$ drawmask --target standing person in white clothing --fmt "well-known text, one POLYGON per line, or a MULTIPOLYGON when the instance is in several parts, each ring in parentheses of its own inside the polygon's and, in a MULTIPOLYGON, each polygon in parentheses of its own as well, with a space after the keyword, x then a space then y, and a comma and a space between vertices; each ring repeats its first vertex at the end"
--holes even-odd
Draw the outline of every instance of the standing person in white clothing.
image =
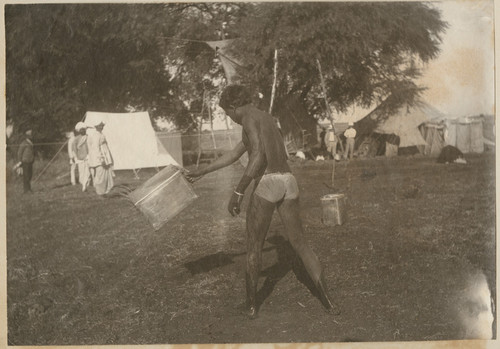
POLYGON ((326 137, 327 139, 327 149, 330 153, 333 159, 335 160, 336 155, 337 143, 337 137, 335 134, 333 127, 330 125, 328 129, 328 132, 326 137))
POLYGON ((113 168, 112 170, 113 161, 112 156, 107 143, 106 138, 102 132, 105 125, 104 122, 100 121, 94 126, 95 130, 91 130, 88 135, 87 144, 88 142, 89 158, 88 162, 94 186, 98 195, 108 194, 114 185, 113 174, 113 168))
POLYGON ((78 168, 78 174, 79 182, 82 186, 82 191, 85 192, 88 185, 90 181, 90 175, 88 163, 88 151, 86 130, 87 126, 82 122, 78 122, 75 127, 75 131, 77 134, 73 143, 73 152, 75 156, 75 161, 78 168))
POLYGON ((355 143, 356 131, 353 127, 353 122, 349 122, 348 124, 348 128, 344 133, 345 138, 346 136, 346 148, 344 154, 344 158, 347 159, 351 159, 353 158, 354 148, 355 143))
POLYGON ((68 145, 67 143, 68 149, 68 155, 70 163, 70 177, 71 183, 72 185, 76 185, 76 156, 73 149, 74 149, 75 135, 74 131, 70 131, 66 135, 68 139, 68 145))

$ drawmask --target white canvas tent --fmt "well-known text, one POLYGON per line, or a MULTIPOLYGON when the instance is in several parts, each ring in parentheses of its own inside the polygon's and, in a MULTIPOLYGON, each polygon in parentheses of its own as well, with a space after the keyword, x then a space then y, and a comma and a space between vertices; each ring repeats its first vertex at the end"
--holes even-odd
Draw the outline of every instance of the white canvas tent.
POLYGON ((420 129, 424 138, 425 138, 427 144, 423 147, 423 154, 427 156, 431 156, 435 157, 439 156, 443 148, 446 144, 444 137, 446 132, 443 124, 431 122, 427 122, 420 126, 420 129))
MULTIPOLYGON (((105 126, 102 132, 106 137, 111 152, 113 157, 115 170, 122 170, 129 169, 134 170, 143 168, 160 167, 171 164, 179 165, 157 139, 156 135, 147 112, 125 113, 109 113, 88 111, 84 118, 84 122, 89 126, 97 125, 100 121, 104 122, 105 126)), ((88 132, 96 132, 92 129, 88 129, 88 132)))
POLYGON ((421 126, 433 118, 442 117, 444 114, 422 100, 417 100, 412 104, 405 104, 396 110, 387 109, 385 104, 381 104, 365 117, 357 121, 354 126, 358 133, 359 139, 358 154, 363 154, 372 156, 377 155, 381 155, 384 151, 386 156, 394 156, 400 154, 409 154, 417 152, 424 154, 427 144, 425 137, 420 131, 421 126))
POLYGON ((484 116, 479 116, 477 117, 468 117, 446 118, 448 117, 435 118, 424 125, 424 130, 428 133, 430 128, 440 128, 443 134, 442 138, 443 138, 442 146, 447 145, 451 145, 457 148, 464 153, 482 153, 485 149, 485 144, 492 145, 493 143, 484 137, 484 116))
POLYGON ((413 106, 406 105, 400 108, 397 112, 390 116, 384 121, 380 122, 375 129, 374 132, 385 134, 394 134, 400 137, 400 148, 415 146, 425 146, 427 143, 423 137, 419 129, 419 126, 433 118, 438 117, 442 115, 439 111, 423 101, 419 101, 413 106))

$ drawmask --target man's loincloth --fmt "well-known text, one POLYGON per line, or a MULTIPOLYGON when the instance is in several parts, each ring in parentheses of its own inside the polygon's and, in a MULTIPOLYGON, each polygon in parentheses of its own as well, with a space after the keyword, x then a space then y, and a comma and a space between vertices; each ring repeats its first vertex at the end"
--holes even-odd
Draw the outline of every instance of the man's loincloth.
POLYGON ((263 175, 254 192, 254 194, 272 203, 276 203, 282 200, 295 199, 299 197, 299 189, 295 178, 292 173, 271 173, 263 175))

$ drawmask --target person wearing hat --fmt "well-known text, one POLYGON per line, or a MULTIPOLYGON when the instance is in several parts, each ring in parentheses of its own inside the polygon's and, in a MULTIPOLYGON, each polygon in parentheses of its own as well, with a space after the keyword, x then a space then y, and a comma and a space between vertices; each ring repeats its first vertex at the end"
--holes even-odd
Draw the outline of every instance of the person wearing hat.
POLYGON ((22 168, 23 182, 23 189, 25 194, 32 193, 31 185, 31 181, 33 172, 34 154, 34 149, 32 139, 32 129, 29 127, 27 127, 24 132, 24 138, 19 147, 17 155, 18 157, 18 162, 14 168, 22 168))
POLYGON ((353 127, 353 122, 349 122, 348 124, 348 128, 344 133, 345 138, 346 136, 346 148, 344 154, 344 158, 348 160, 348 158, 352 160, 354 151, 355 139, 356 135, 356 131, 353 127))
POLYGON ((94 186, 97 194, 100 195, 107 194, 112 188, 114 184, 113 177, 113 171, 112 167, 113 163, 113 159, 107 143, 106 138, 102 132, 105 125, 103 121, 99 121, 95 124, 93 132, 90 132, 87 139, 89 155, 88 156, 88 163, 94 186))
POLYGON ((72 144, 72 152, 74 155, 75 163, 78 168, 78 178, 79 182, 82 186, 82 191, 85 192, 88 185, 90 181, 90 173, 88 163, 88 150, 86 128, 88 127, 82 122, 78 122, 75 127, 76 136, 72 144))

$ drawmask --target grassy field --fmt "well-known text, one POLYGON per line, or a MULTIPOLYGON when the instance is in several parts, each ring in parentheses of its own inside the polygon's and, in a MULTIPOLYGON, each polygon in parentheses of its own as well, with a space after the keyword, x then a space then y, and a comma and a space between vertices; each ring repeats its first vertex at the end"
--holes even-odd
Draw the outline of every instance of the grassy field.
MULTIPOLYGON (((264 246, 263 267, 259 297, 262 303, 259 318, 251 321, 241 314, 245 293, 244 277, 245 255, 244 213, 233 219, 226 211, 227 199, 242 173, 242 166, 235 165, 205 177, 193 186, 199 198, 159 231, 154 231, 144 216, 125 198, 100 198, 92 191, 84 193, 69 184, 69 178, 54 170, 33 186, 36 194, 23 196, 20 181, 10 180, 7 186, 7 235, 8 341, 10 345, 58 345, 198 343, 394 341, 449 340, 484 336, 485 331, 478 324, 488 312, 489 302, 478 289, 485 286, 496 295, 495 264, 495 155, 489 154, 467 156, 468 164, 437 164, 434 159, 419 157, 380 158, 337 163, 334 191, 324 184, 330 182, 331 162, 293 162, 292 168, 300 186, 302 215, 307 240, 322 261, 330 289, 343 311, 338 317, 325 314, 300 264, 281 235, 283 227, 276 214, 264 246), (343 193, 347 196, 347 220, 342 226, 328 227, 321 223, 321 196, 332 192, 343 193)), ((117 172, 116 182, 136 187, 155 173, 143 170, 138 181, 130 172, 117 172)))

